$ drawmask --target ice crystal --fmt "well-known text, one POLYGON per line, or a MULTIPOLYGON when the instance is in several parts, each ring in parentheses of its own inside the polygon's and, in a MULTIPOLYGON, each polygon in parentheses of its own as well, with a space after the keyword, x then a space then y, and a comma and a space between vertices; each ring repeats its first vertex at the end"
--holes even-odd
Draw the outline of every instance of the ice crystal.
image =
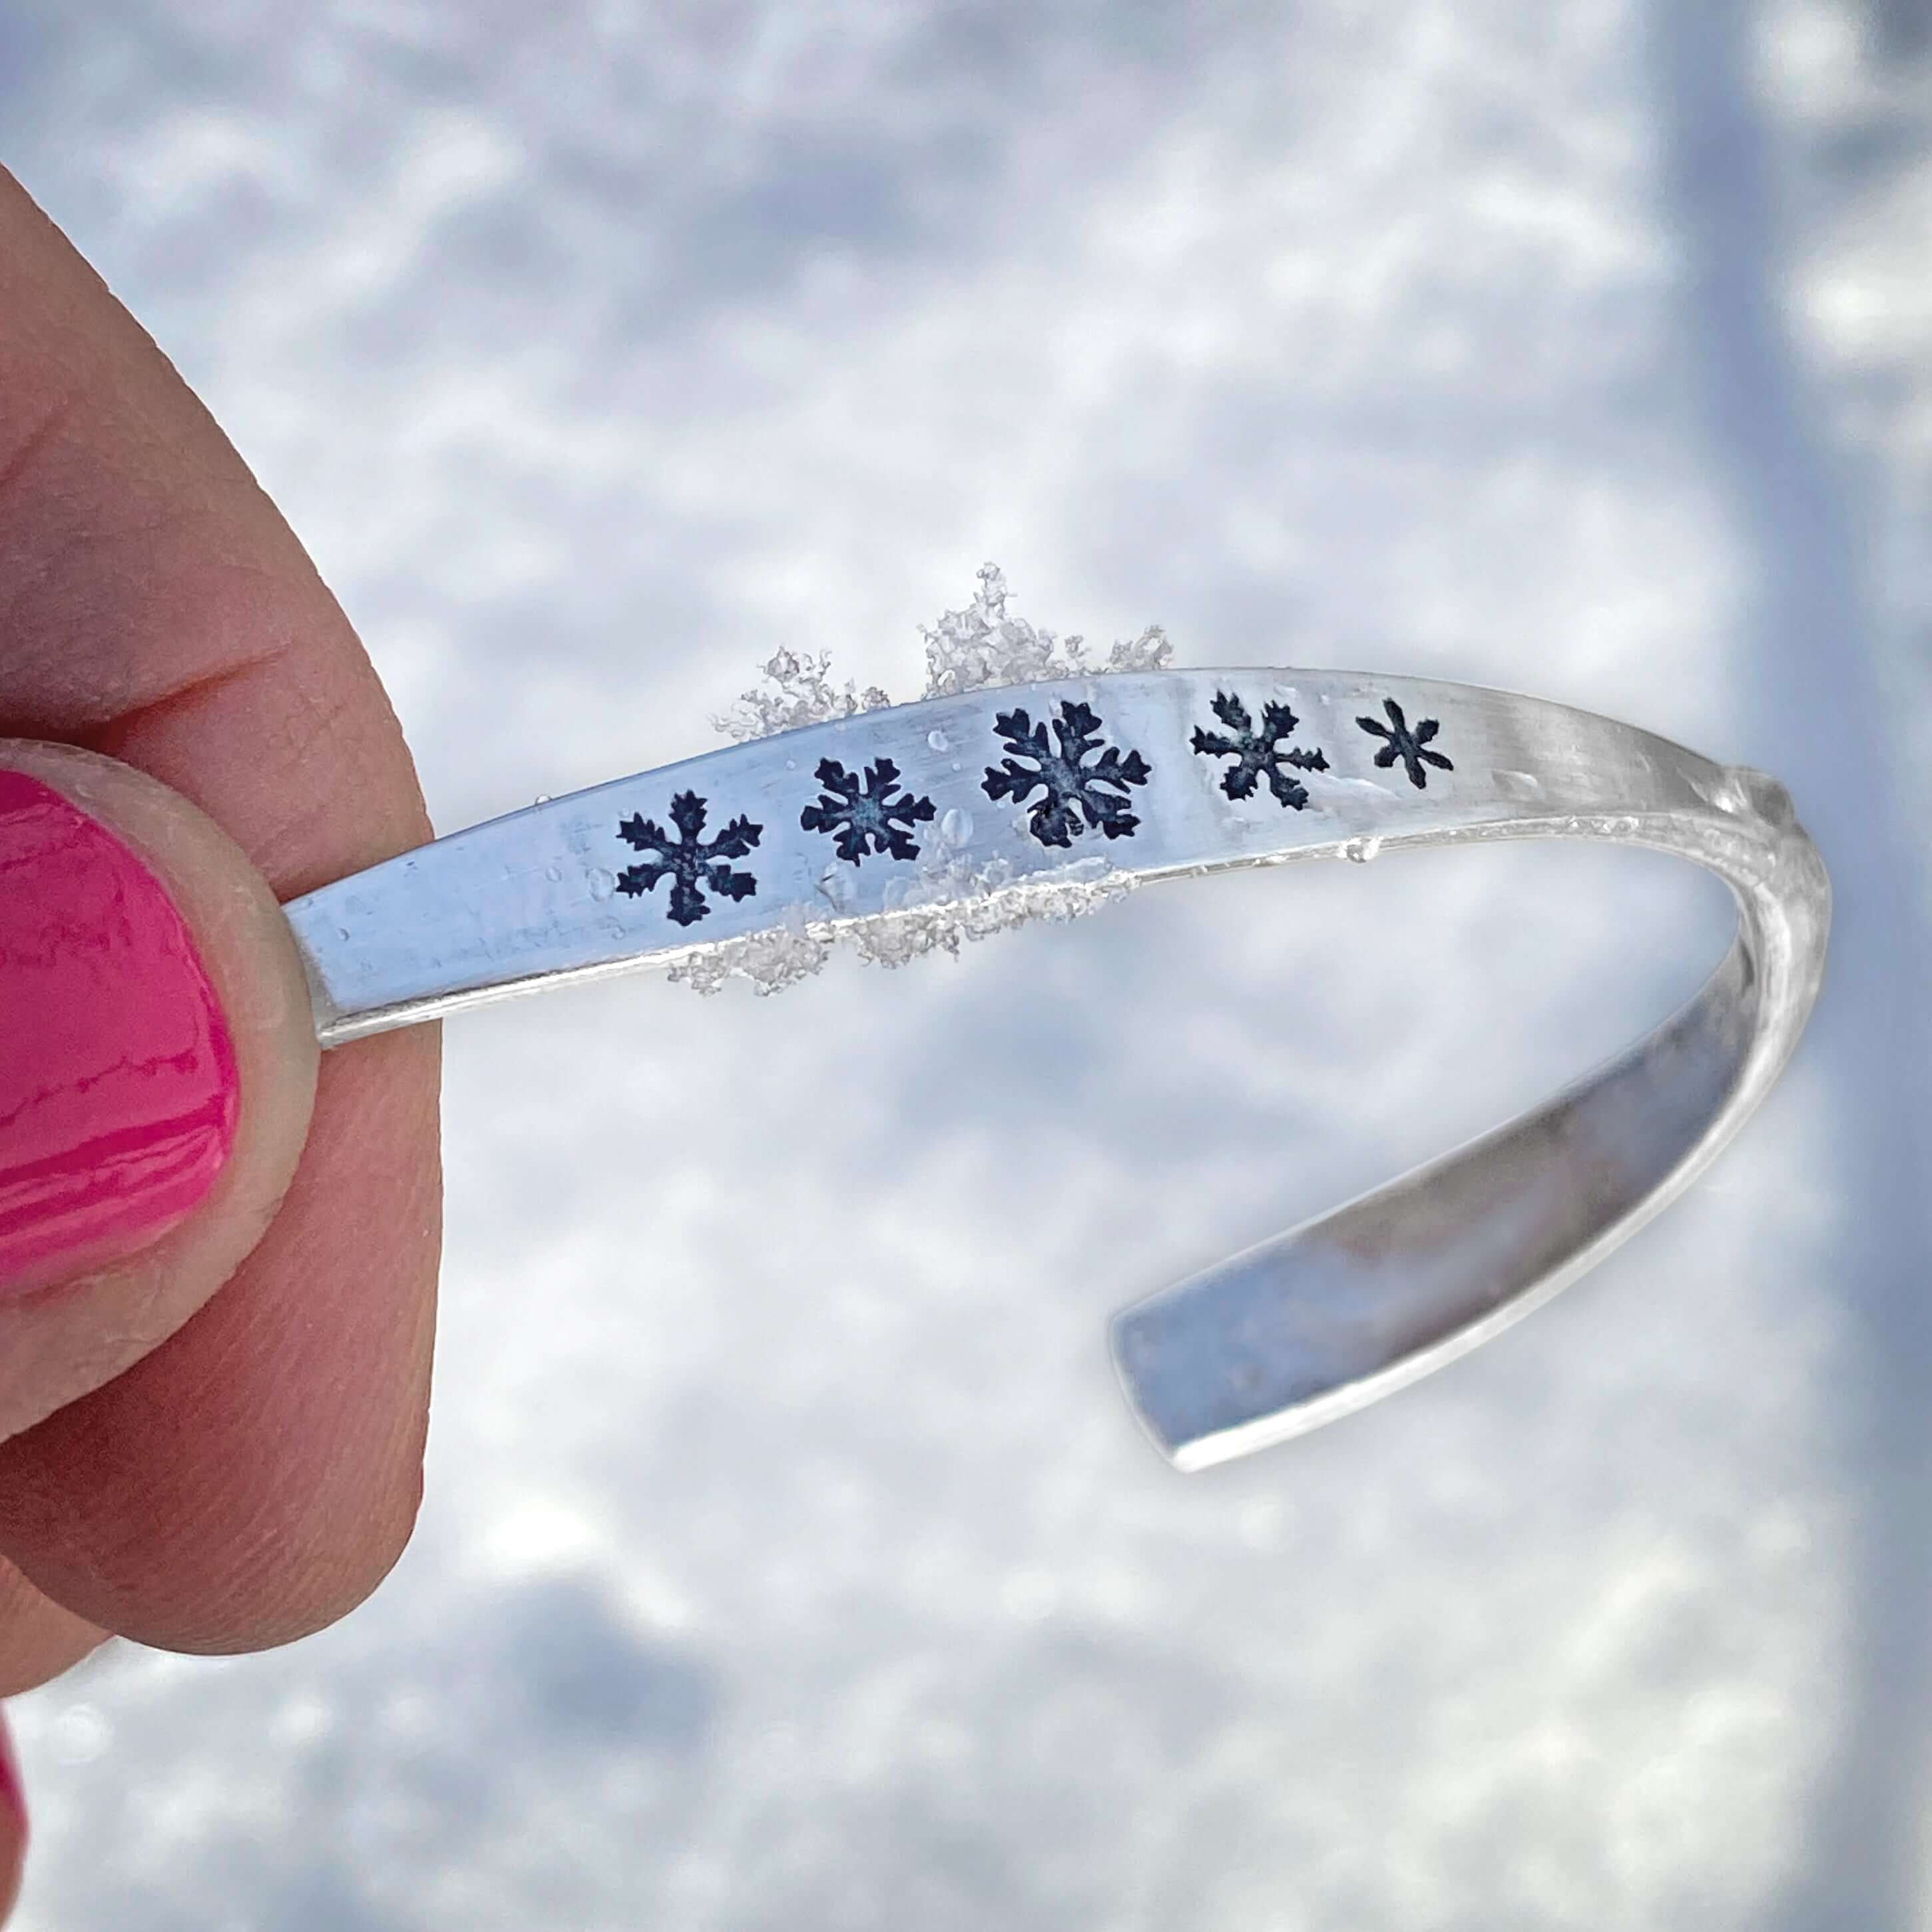
POLYGON ((1009 613, 1010 593, 1002 570, 989 561, 977 573, 979 588, 965 609, 943 614, 936 626, 921 628, 926 651, 927 680, 923 696, 928 700, 1012 684, 1167 668, 1173 649, 1160 626, 1150 625, 1136 639, 1114 644, 1104 664, 1089 658, 1083 637, 1076 634, 1064 638, 1009 613))
MULTIPOLYGON (((1162 670, 1169 666, 1173 648, 1160 625, 1149 626, 1136 638, 1114 644, 1103 661, 1090 656, 1080 634, 1061 636, 1010 613, 1011 594, 1000 567, 988 562, 977 572, 978 589, 964 609, 944 613, 934 626, 921 626, 927 664, 926 700, 1024 682, 1162 670)), ((764 685, 744 692, 735 705, 710 721, 721 734, 741 742, 885 707, 894 702, 884 689, 848 680, 842 689, 831 680, 830 653, 810 654, 781 650, 760 668, 764 685)))
POLYGON ((936 863, 924 872, 898 908, 858 924, 851 937, 861 956, 868 962, 892 969, 938 950, 956 956, 962 946, 1040 920, 1065 922, 1098 910, 1129 893, 1138 881, 1098 856, 1016 880, 1002 860, 975 868, 961 859, 936 863))
POLYGON ((744 742, 806 726, 840 719, 888 706, 892 701, 885 691, 872 686, 861 691, 849 680, 841 691, 830 679, 830 654, 799 654, 782 648, 759 668, 769 688, 747 690, 729 711, 713 716, 712 724, 721 734, 744 742))
POLYGON ((1138 882, 1098 856, 1016 879, 1007 862, 995 860, 979 867, 956 856, 928 859, 896 895, 890 909, 858 919, 810 919, 796 907, 785 922, 773 928, 700 946, 669 968, 666 976, 709 997, 734 978, 745 978, 760 998, 773 994, 822 970, 838 943, 849 944, 866 963, 893 969, 938 951, 956 957, 962 946, 1038 921, 1065 922, 1091 914, 1126 896, 1138 882))
POLYGON ((818 974, 828 963, 835 933, 829 922, 807 920, 794 909, 794 917, 778 927, 710 944, 669 967, 666 976, 669 980, 688 984, 703 996, 714 995, 734 976, 748 980, 759 997, 767 997, 818 974))
MULTIPOLYGON (((1017 878, 1004 860, 975 866, 958 850, 971 836, 972 815, 956 806, 946 812, 929 852, 912 838, 912 827, 934 818, 932 801, 904 794, 894 761, 880 758, 858 776, 830 759, 818 767, 821 796, 802 813, 801 826, 832 836, 838 858, 856 867, 868 851, 920 862, 916 872, 890 881, 884 910, 854 917, 849 910, 858 886, 844 865, 833 864, 820 884, 826 915, 809 917, 799 908, 776 927, 694 948, 669 968, 668 976, 709 994, 734 977, 747 978, 760 994, 773 993, 820 970, 836 944, 850 944, 866 962, 892 968, 935 950, 956 955, 962 945, 1040 920, 1066 920, 1096 910, 1130 891, 1136 881, 1100 857, 1017 878)), ((969 605, 920 630, 926 647, 928 700, 1014 684, 1166 669, 1173 649, 1157 625, 1097 658, 1077 634, 1063 637, 1013 615, 1004 574, 987 563, 969 605)), ((988 794, 1024 800, 1040 790, 1028 816, 1044 843, 1064 846, 1090 826, 1112 838, 1131 835, 1139 821, 1126 805, 1128 788, 1146 783, 1149 768, 1137 752, 1100 748, 1100 719, 1088 705, 1064 704, 1036 730, 1024 712, 1006 713, 997 722, 1011 756, 988 772, 988 794)), ((892 702, 883 690, 832 682, 830 657, 779 650, 760 668, 764 682, 712 723, 740 742, 879 709, 892 702)), ((687 857, 694 898, 712 854, 694 850, 687 857)), ((656 854, 661 876, 685 849, 661 842, 656 854)), ((927 740, 935 752, 950 748, 936 730, 927 740)), ((638 834, 662 835, 639 820, 638 834)))

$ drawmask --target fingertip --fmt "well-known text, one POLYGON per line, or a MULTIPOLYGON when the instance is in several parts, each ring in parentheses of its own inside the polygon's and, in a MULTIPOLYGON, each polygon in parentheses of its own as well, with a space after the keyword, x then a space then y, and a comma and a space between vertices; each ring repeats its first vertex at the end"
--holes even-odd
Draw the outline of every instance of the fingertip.
POLYGON ((84 1620, 156 1648, 206 1655, 268 1648, 308 1636, 354 1610, 382 1582, 407 1546, 421 1502, 429 1410, 440 1224, 435 1161, 436 1040, 433 1028, 413 1028, 360 1042, 328 1057, 304 1165, 268 1232, 220 1294, 177 1334, 116 1378, 0 1448, 0 1545, 40 1591, 84 1620))
POLYGON ((106 826, 41 778, 0 768, 0 1006, 12 1019, 0 1046, 0 1289, 10 1298, 136 1252, 183 1221, 209 1194, 233 1150, 240 1095, 232 1033, 194 933, 157 871, 106 826))
POLYGON ((46 1597, 12 1563, 0 1557, 0 1699, 10 1699, 40 1686, 70 1670, 109 1640, 109 1633, 46 1597))
POLYGON ((308 1128, 319 1060, 303 970, 272 892, 244 854, 193 805, 140 772, 68 746, 0 740, 0 780, 16 809, 3 823, 9 892, 0 927, 0 981, 11 1022, 0 1055, 0 1438, 15 1434, 130 1366, 204 1305, 257 1242, 294 1173, 308 1128))

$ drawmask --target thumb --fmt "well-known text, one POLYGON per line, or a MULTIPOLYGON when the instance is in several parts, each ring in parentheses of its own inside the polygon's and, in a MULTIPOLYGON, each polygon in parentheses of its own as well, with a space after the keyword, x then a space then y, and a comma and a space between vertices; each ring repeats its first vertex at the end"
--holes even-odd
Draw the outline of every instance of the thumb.
POLYGON ((67 746, 0 740, 0 1441, 118 1376, 173 1333, 212 1295, 256 1244, 291 1178, 308 1129, 318 1059, 305 980, 287 925, 267 884, 238 847, 198 809, 152 778, 114 761, 67 746))

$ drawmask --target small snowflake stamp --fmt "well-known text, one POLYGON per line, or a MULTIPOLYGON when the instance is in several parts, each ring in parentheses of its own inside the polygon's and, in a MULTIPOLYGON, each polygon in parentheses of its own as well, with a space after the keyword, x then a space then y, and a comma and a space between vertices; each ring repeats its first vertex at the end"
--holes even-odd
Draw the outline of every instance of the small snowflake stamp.
POLYGON ((1048 744, 1048 721, 1035 726, 1024 709, 995 716, 996 734, 1014 755, 986 770, 982 787, 989 797, 1024 802, 1036 788, 1042 794, 1030 807, 1029 821, 1033 836, 1042 844, 1064 848, 1088 828, 1099 830, 1108 841, 1133 835, 1141 821, 1128 807, 1128 788, 1146 784, 1151 770, 1138 752, 1109 746, 1096 758, 1103 722, 1085 703, 1064 702, 1051 724, 1053 744, 1048 744))
POLYGON ((1330 769, 1325 754, 1321 749, 1282 748, 1300 722, 1288 704, 1264 702, 1258 731, 1246 706, 1237 695, 1217 692, 1210 706, 1228 734, 1196 729, 1190 742, 1196 754, 1237 760, 1222 778, 1222 789, 1230 800, 1250 798, 1264 774, 1273 796, 1282 807, 1298 811, 1306 808, 1310 796, 1306 787, 1289 770, 1319 772, 1330 769))
POLYGON ((656 857, 626 868, 617 878, 616 890, 628 896, 642 896, 667 876, 674 880, 668 915, 674 922, 688 927, 708 916, 711 908, 704 896, 705 889, 734 901, 742 901, 756 891, 756 878, 720 862, 746 856, 758 842, 764 828, 742 817, 732 820, 717 837, 706 842, 701 836, 707 818, 707 803, 692 791, 674 795, 669 814, 680 836, 675 842, 656 821, 634 814, 620 824, 619 836, 636 851, 656 854, 656 857))
POLYGON ((1402 707, 1393 699, 1384 699, 1384 709, 1390 722, 1387 725, 1366 716, 1356 720, 1362 730, 1387 740, 1373 760, 1378 767, 1388 769, 1400 760, 1414 787, 1426 789, 1427 781, 1426 765, 1453 772, 1454 767, 1450 759, 1436 750, 1427 748, 1440 728, 1437 719, 1420 719, 1413 728, 1408 724, 1402 707))
POLYGON ((802 828, 832 835, 838 856, 856 866, 870 850, 908 860, 918 856, 920 848, 910 834, 912 825, 933 820, 937 809, 931 798, 900 793, 899 769, 892 759, 883 757, 865 770, 863 779, 831 759, 821 760, 814 775, 823 790, 817 804, 806 807, 800 819, 802 828))

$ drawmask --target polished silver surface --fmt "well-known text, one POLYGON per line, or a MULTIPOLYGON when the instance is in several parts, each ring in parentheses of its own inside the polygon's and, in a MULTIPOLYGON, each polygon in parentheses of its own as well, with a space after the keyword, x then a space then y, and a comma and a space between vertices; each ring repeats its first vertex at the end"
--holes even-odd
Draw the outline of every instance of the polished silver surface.
POLYGON ((986 690, 815 724, 555 800, 457 834, 311 893, 286 908, 312 980, 319 1037, 331 1046, 518 992, 644 967, 790 977, 843 938, 894 957, 1037 911, 1077 910, 1132 885, 1234 868, 1474 841, 1558 837, 1644 846, 1696 860, 1730 884, 1740 911, 1736 942, 1696 998, 1618 1059, 1513 1123, 1360 1198, 1139 1303, 1115 1319, 1114 1356, 1130 1400, 1164 1454, 1190 1470, 1248 1453, 1358 1408, 1474 1347, 1573 1281, 1681 1192, 1742 1124, 1790 1058, 1816 995, 1826 952, 1831 892, 1822 864, 1777 782, 1590 713, 1508 694, 1430 681, 1280 668, 1133 674, 986 690), (848 792, 890 802, 892 816, 844 808, 848 792), (1052 724, 1043 760, 1027 741, 1052 724))

